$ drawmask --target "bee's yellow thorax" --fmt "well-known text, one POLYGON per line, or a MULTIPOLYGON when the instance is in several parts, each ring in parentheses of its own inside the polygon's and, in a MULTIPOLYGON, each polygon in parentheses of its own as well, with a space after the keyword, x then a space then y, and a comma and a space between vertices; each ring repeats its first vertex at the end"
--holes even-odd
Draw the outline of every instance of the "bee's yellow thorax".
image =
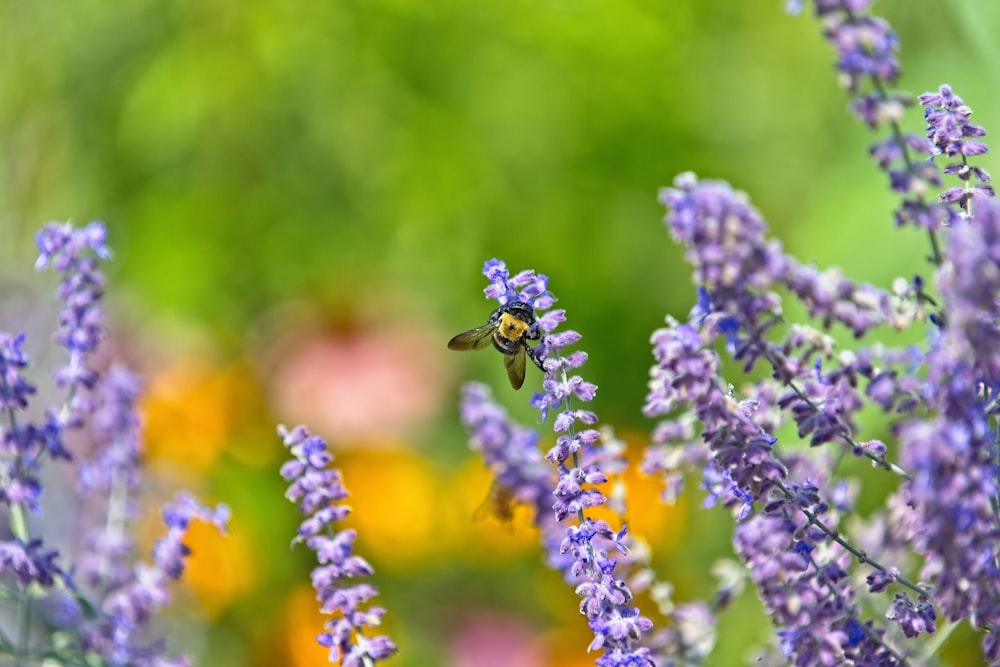
POLYGON ((518 318, 508 313, 503 313, 500 322, 498 329, 499 333, 506 338, 513 340, 519 340, 529 327, 529 324, 518 318))

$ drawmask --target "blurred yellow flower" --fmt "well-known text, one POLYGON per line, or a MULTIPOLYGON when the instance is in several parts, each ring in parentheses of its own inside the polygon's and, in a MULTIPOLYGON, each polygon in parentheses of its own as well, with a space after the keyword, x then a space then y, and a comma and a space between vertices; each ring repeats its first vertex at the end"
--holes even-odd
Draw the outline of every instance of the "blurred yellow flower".
POLYGON ((146 438, 148 455, 151 459, 162 458, 200 472, 208 471, 230 441, 232 433, 234 406, 231 376, 204 359, 188 358, 162 370, 151 379, 143 405, 143 410, 146 420, 146 438))
POLYGON ((541 556, 538 533, 532 522, 532 512, 530 508, 514 503, 508 507, 504 498, 497 498, 498 488, 494 485, 492 475, 483 465, 482 459, 477 455, 469 455, 450 480, 451 492, 448 497, 453 498, 453 528, 462 544, 461 551, 470 561, 480 565, 505 563, 514 555, 535 551, 541 556), (504 516, 509 511, 511 516, 504 516))
POLYGON ((320 645, 315 639, 323 630, 323 625, 329 617, 320 613, 314 590, 307 582, 291 591, 286 601, 285 626, 280 635, 284 637, 286 650, 291 662, 290 667, 312 667, 329 664, 329 649, 320 645))
POLYGON ((250 589, 254 582, 252 573, 256 570, 252 555, 253 547, 247 540, 244 533, 235 530, 221 536, 214 526, 195 521, 190 526, 185 543, 191 550, 183 580, 195 591, 207 615, 212 619, 216 618, 235 600, 250 589))
POLYGON ((453 502, 439 476, 424 459, 403 448, 376 450, 358 450, 339 454, 335 463, 343 473, 344 484, 351 495, 345 502, 354 510, 342 524, 356 529, 359 534, 358 554, 379 562, 377 569, 406 569, 416 562, 423 561, 449 549, 450 542, 443 528, 447 522, 443 520, 453 502))
POLYGON ((609 484, 602 489, 607 496, 619 490, 623 492, 626 505, 626 516, 618 517, 608 505, 587 510, 588 515, 608 521, 616 530, 624 520, 630 535, 643 539, 654 546, 654 551, 659 554, 673 551, 682 543, 686 530, 685 500, 683 496, 676 506, 668 506, 660 498, 661 482, 658 478, 647 476, 640 471, 638 463, 642 456, 642 448, 646 442, 646 434, 622 430, 615 435, 627 443, 626 455, 630 463, 622 474, 609 475, 609 484))

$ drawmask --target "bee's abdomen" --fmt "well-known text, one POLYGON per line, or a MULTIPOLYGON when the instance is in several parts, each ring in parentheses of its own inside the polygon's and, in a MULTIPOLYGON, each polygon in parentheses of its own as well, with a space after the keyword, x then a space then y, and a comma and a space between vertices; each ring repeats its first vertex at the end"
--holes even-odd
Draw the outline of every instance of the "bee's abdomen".
POLYGON ((512 339, 505 337, 499 330, 494 333, 492 338, 494 346, 497 350, 506 355, 511 355, 515 353, 521 343, 520 339, 512 339))

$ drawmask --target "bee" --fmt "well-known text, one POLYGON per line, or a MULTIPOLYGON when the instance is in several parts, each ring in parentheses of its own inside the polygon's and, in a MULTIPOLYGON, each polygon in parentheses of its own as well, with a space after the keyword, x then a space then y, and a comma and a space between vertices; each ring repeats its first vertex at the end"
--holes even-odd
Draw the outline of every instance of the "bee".
POLYGON ((515 390, 521 387, 525 379, 526 356, 544 372, 544 367, 526 341, 540 339, 541 335, 537 326, 533 307, 528 303, 520 301, 512 301, 497 308, 490 316, 486 324, 456 335, 447 343, 450 350, 478 350, 487 347, 491 341, 495 348, 504 355, 504 363, 511 385, 515 390))
POLYGON ((492 516, 509 532, 513 532, 513 522, 515 515, 515 507, 518 502, 513 489, 499 480, 493 479, 487 497, 477 509, 473 515, 473 520, 478 522, 492 516))

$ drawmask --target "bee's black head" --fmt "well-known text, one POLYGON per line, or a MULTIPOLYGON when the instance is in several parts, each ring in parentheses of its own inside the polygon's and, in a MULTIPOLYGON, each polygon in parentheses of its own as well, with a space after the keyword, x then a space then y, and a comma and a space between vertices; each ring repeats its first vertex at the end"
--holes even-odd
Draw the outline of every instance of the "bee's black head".
POLYGON ((525 322, 531 323, 535 319, 533 307, 528 303, 521 301, 512 301, 499 308, 501 312, 509 314, 525 322))

